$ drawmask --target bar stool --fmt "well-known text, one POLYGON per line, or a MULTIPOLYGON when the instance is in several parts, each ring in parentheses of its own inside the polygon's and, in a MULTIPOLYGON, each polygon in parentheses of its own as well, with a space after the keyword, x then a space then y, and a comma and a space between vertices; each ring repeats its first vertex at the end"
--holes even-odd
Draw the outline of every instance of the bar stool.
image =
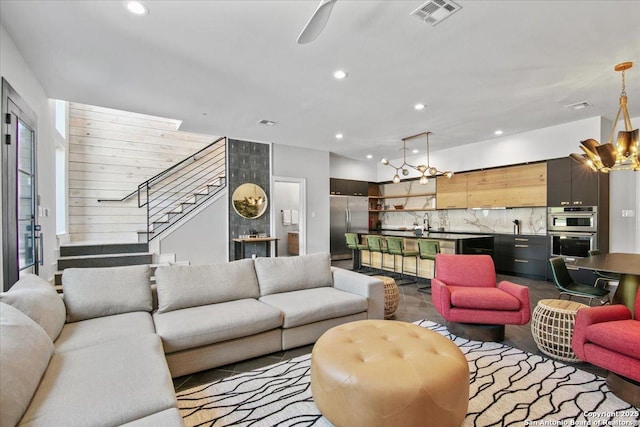
POLYGON ((404 244, 404 239, 399 237, 386 237, 387 249, 389 254, 393 255, 394 267, 394 272, 398 274, 396 267, 396 255, 401 256, 401 267, 400 276, 402 277, 404 274, 404 261, 406 257, 413 257, 415 260, 415 281, 411 281, 403 283, 397 283, 400 285, 411 283, 417 283, 418 277, 418 251, 414 250, 406 250, 404 244))
MULTIPOLYGON (((359 243, 358 235, 355 233, 345 233, 346 243, 347 247, 352 250, 353 256, 353 265, 352 269, 355 271, 359 271, 362 269, 361 260, 361 250, 368 250, 368 245, 359 243)), ((371 252, 369 252, 369 268, 371 268, 371 252)))
MULTIPOLYGON (((374 235, 367 235, 367 241, 368 249, 370 253, 370 257, 372 252, 376 252, 381 254, 381 260, 380 271, 384 273, 384 254, 388 252, 387 247, 383 246, 383 242, 384 238, 380 236, 374 235)), ((374 268, 371 262, 371 268, 374 268)))
MULTIPOLYGON (((433 262, 433 271, 435 277, 435 268, 436 256, 440 251, 440 246, 438 241, 434 240, 422 239, 418 239, 417 243, 418 245, 419 255, 421 259, 432 260, 433 262)), ((428 285, 423 287, 418 286, 418 291, 429 293, 431 286, 430 279, 426 279, 428 280, 428 285)))

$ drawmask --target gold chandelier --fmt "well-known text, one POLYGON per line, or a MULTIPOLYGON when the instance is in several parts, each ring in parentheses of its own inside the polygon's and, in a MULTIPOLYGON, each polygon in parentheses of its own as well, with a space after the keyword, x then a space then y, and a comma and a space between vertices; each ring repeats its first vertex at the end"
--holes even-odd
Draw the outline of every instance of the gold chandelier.
POLYGON ((582 155, 573 153, 569 156, 579 162, 588 166, 594 171, 599 171, 604 173, 608 173, 612 170, 632 170, 636 171, 640 170, 640 154, 638 149, 639 129, 632 130, 632 127, 627 108, 627 96, 625 90, 625 71, 633 66, 633 62, 625 62, 614 66, 615 71, 622 72, 622 91, 620 97, 620 106, 613 124, 609 139, 606 144, 599 144, 595 139, 588 139, 581 142, 581 148, 585 154, 582 155), (615 131, 621 112, 623 116, 625 125, 625 130, 618 133, 616 147, 612 144, 615 131))
POLYGON ((429 154, 429 135, 432 133, 427 131, 418 134, 403 138, 403 163, 397 167, 392 164, 385 157, 381 161, 382 165, 387 165, 395 169, 395 173, 392 179, 392 183, 399 183, 401 179, 400 174, 406 177, 409 173, 408 167, 420 172, 420 184, 428 184, 428 177, 434 177, 438 175, 443 175, 450 179, 453 175, 453 172, 449 171, 441 171, 430 165, 429 154), (426 165, 423 164, 416 166, 411 165, 406 162, 406 142, 411 139, 426 135, 427 152, 426 150, 427 157, 427 161, 426 165))

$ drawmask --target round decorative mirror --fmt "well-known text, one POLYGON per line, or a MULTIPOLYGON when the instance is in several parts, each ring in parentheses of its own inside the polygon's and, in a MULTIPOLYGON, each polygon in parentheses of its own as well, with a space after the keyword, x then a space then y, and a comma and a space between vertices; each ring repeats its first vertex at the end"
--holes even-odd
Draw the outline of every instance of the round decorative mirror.
POLYGON ((265 191, 258 185, 251 183, 245 183, 236 188, 232 196, 233 206, 236 212, 241 216, 248 219, 252 219, 257 218, 264 214, 267 208, 268 202, 265 191))

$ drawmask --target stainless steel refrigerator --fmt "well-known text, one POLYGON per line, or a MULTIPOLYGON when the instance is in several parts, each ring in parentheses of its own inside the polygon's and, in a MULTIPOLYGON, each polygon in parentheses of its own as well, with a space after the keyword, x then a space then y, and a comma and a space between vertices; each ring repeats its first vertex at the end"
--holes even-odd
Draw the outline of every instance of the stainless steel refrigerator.
POLYGON ((349 232, 360 233, 367 233, 369 228, 368 219, 368 197, 354 196, 344 196, 332 195, 330 198, 330 250, 332 259, 347 259, 351 258, 352 254, 351 250, 346 247, 345 233, 349 232))

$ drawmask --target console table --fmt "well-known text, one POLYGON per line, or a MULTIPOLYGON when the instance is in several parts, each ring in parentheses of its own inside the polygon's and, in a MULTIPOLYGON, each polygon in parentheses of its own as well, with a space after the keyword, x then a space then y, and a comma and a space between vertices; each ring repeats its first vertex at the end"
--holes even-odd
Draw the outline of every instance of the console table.
POLYGON ((234 243, 234 258, 235 260, 247 258, 246 251, 247 243, 253 244, 254 243, 264 244, 266 248, 266 256, 269 257, 271 256, 271 250, 272 244, 274 247, 274 256, 277 257, 278 255, 277 248, 277 244, 278 238, 268 237, 253 237, 249 238, 236 238, 232 239, 234 243))

